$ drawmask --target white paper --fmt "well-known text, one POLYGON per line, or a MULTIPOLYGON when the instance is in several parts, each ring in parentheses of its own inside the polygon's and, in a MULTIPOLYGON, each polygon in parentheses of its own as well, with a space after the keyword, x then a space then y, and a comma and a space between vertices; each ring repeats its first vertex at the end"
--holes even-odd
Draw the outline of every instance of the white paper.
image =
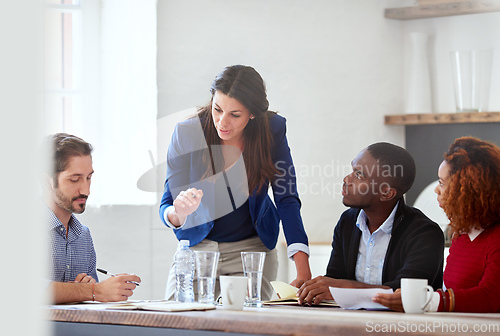
POLYGON ((141 310, 164 311, 170 312, 183 311, 208 310, 216 309, 214 304, 209 304, 193 302, 179 302, 171 301, 159 300, 157 301, 148 301, 130 302, 126 302, 120 303, 106 307, 106 309, 131 310, 141 310))
POLYGON ((270 283, 273 288, 280 299, 298 299, 296 295, 299 289, 299 288, 292 286, 287 283, 280 281, 270 281, 270 283))
POLYGON ((331 293, 335 301, 339 304, 341 308, 346 309, 388 309, 388 308, 380 304, 373 302, 372 299, 377 293, 391 294, 394 291, 392 289, 372 288, 343 288, 329 287, 331 293))

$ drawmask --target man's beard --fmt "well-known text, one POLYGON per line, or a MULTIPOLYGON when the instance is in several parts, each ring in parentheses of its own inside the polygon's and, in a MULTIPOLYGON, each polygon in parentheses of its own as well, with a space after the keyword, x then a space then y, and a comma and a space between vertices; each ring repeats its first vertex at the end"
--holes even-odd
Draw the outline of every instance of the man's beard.
POLYGON ((87 199, 89 197, 87 196, 82 194, 72 199, 70 199, 63 194, 56 187, 55 192, 55 203, 61 208, 71 213, 81 214, 85 211, 86 203, 82 203, 77 207, 76 208, 73 206, 73 202, 79 198, 83 198, 87 199))

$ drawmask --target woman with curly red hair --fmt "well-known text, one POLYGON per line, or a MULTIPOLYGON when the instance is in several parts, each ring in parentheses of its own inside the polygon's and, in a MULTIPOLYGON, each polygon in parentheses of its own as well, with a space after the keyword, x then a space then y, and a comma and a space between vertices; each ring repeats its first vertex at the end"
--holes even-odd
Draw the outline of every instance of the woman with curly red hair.
MULTIPOLYGON (((500 277, 500 148, 494 144, 472 137, 463 137, 455 140, 447 152, 438 170, 439 183, 435 190, 439 204, 444 210, 450 220, 450 231, 452 242, 443 278, 446 289, 436 292, 428 307, 428 311, 491 312, 500 312, 500 287, 497 282, 500 277)), ((403 311, 400 293, 398 289, 394 294, 378 294, 373 300, 397 311, 403 311)))

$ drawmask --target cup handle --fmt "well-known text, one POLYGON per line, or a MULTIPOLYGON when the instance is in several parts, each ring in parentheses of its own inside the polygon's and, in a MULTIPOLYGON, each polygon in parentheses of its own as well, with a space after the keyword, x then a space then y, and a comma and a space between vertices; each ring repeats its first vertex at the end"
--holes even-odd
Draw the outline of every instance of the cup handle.
POLYGON ((228 289, 226 293, 227 296, 226 299, 229 305, 232 306, 233 304, 232 299, 231 301, 230 293, 232 289, 232 284, 228 284, 228 289))
POLYGON ((426 291, 427 291, 426 295, 427 295, 425 304, 423 305, 422 309, 424 312, 432 299, 434 291, 432 287, 428 285, 427 287, 426 285, 426 291))

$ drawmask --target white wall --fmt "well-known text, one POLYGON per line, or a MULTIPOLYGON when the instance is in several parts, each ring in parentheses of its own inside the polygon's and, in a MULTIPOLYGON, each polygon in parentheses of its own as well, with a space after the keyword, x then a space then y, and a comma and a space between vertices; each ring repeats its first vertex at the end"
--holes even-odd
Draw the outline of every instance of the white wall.
MULTIPOLYGON (((399 126, 384 126, 383 115, 403 113, 406 35, 412 31, 425 31, 435 35, 435 42, 431 49, 431 61, 435 111, 452 112, 454 107, 448 51, 457 48, 469 48, 486 45, 496 49, 492 93, 500 90, 498 71, 500 64, 499 13, 408 21, 388 20, 382 14, 386 4, 394 5, 394 1, 352 0, 306 0, 240 1, 218 0, 158 0, 158 119, 171 117, 174 121, 176 112, 205 104, 209 99, 209 86, 215 75, 226 66, 239 63, 254 66, 266 80, 271 107, 288 119, 288 138, 297 170, 301 198, 303 203, 302 214, 310 240, 316 243, 330 243, 334 226, 344 208, 339 193, 339 184, 350 162, 361 149, 376 141, 388 141, 404 146, 404 128, 399 126)), ((142 276, 144 283, 133 298, 162 298, 168 270, 176 245, 174 234, 160 223, 156 205, 139 207, 115 206, 87 210, 81 220, 91 228, 98 253, 98 264, 118 272, 134 272, 142 276)), ((158 163, 164 160, 169 136, 159 135, 158 163)), ((491 95, 490 109, 500 111, 500 96, 491 95)), ((174 124, 165 126, 168 134, 174 124)), ((157 181, 160 187, 164 181, 157 181)))

